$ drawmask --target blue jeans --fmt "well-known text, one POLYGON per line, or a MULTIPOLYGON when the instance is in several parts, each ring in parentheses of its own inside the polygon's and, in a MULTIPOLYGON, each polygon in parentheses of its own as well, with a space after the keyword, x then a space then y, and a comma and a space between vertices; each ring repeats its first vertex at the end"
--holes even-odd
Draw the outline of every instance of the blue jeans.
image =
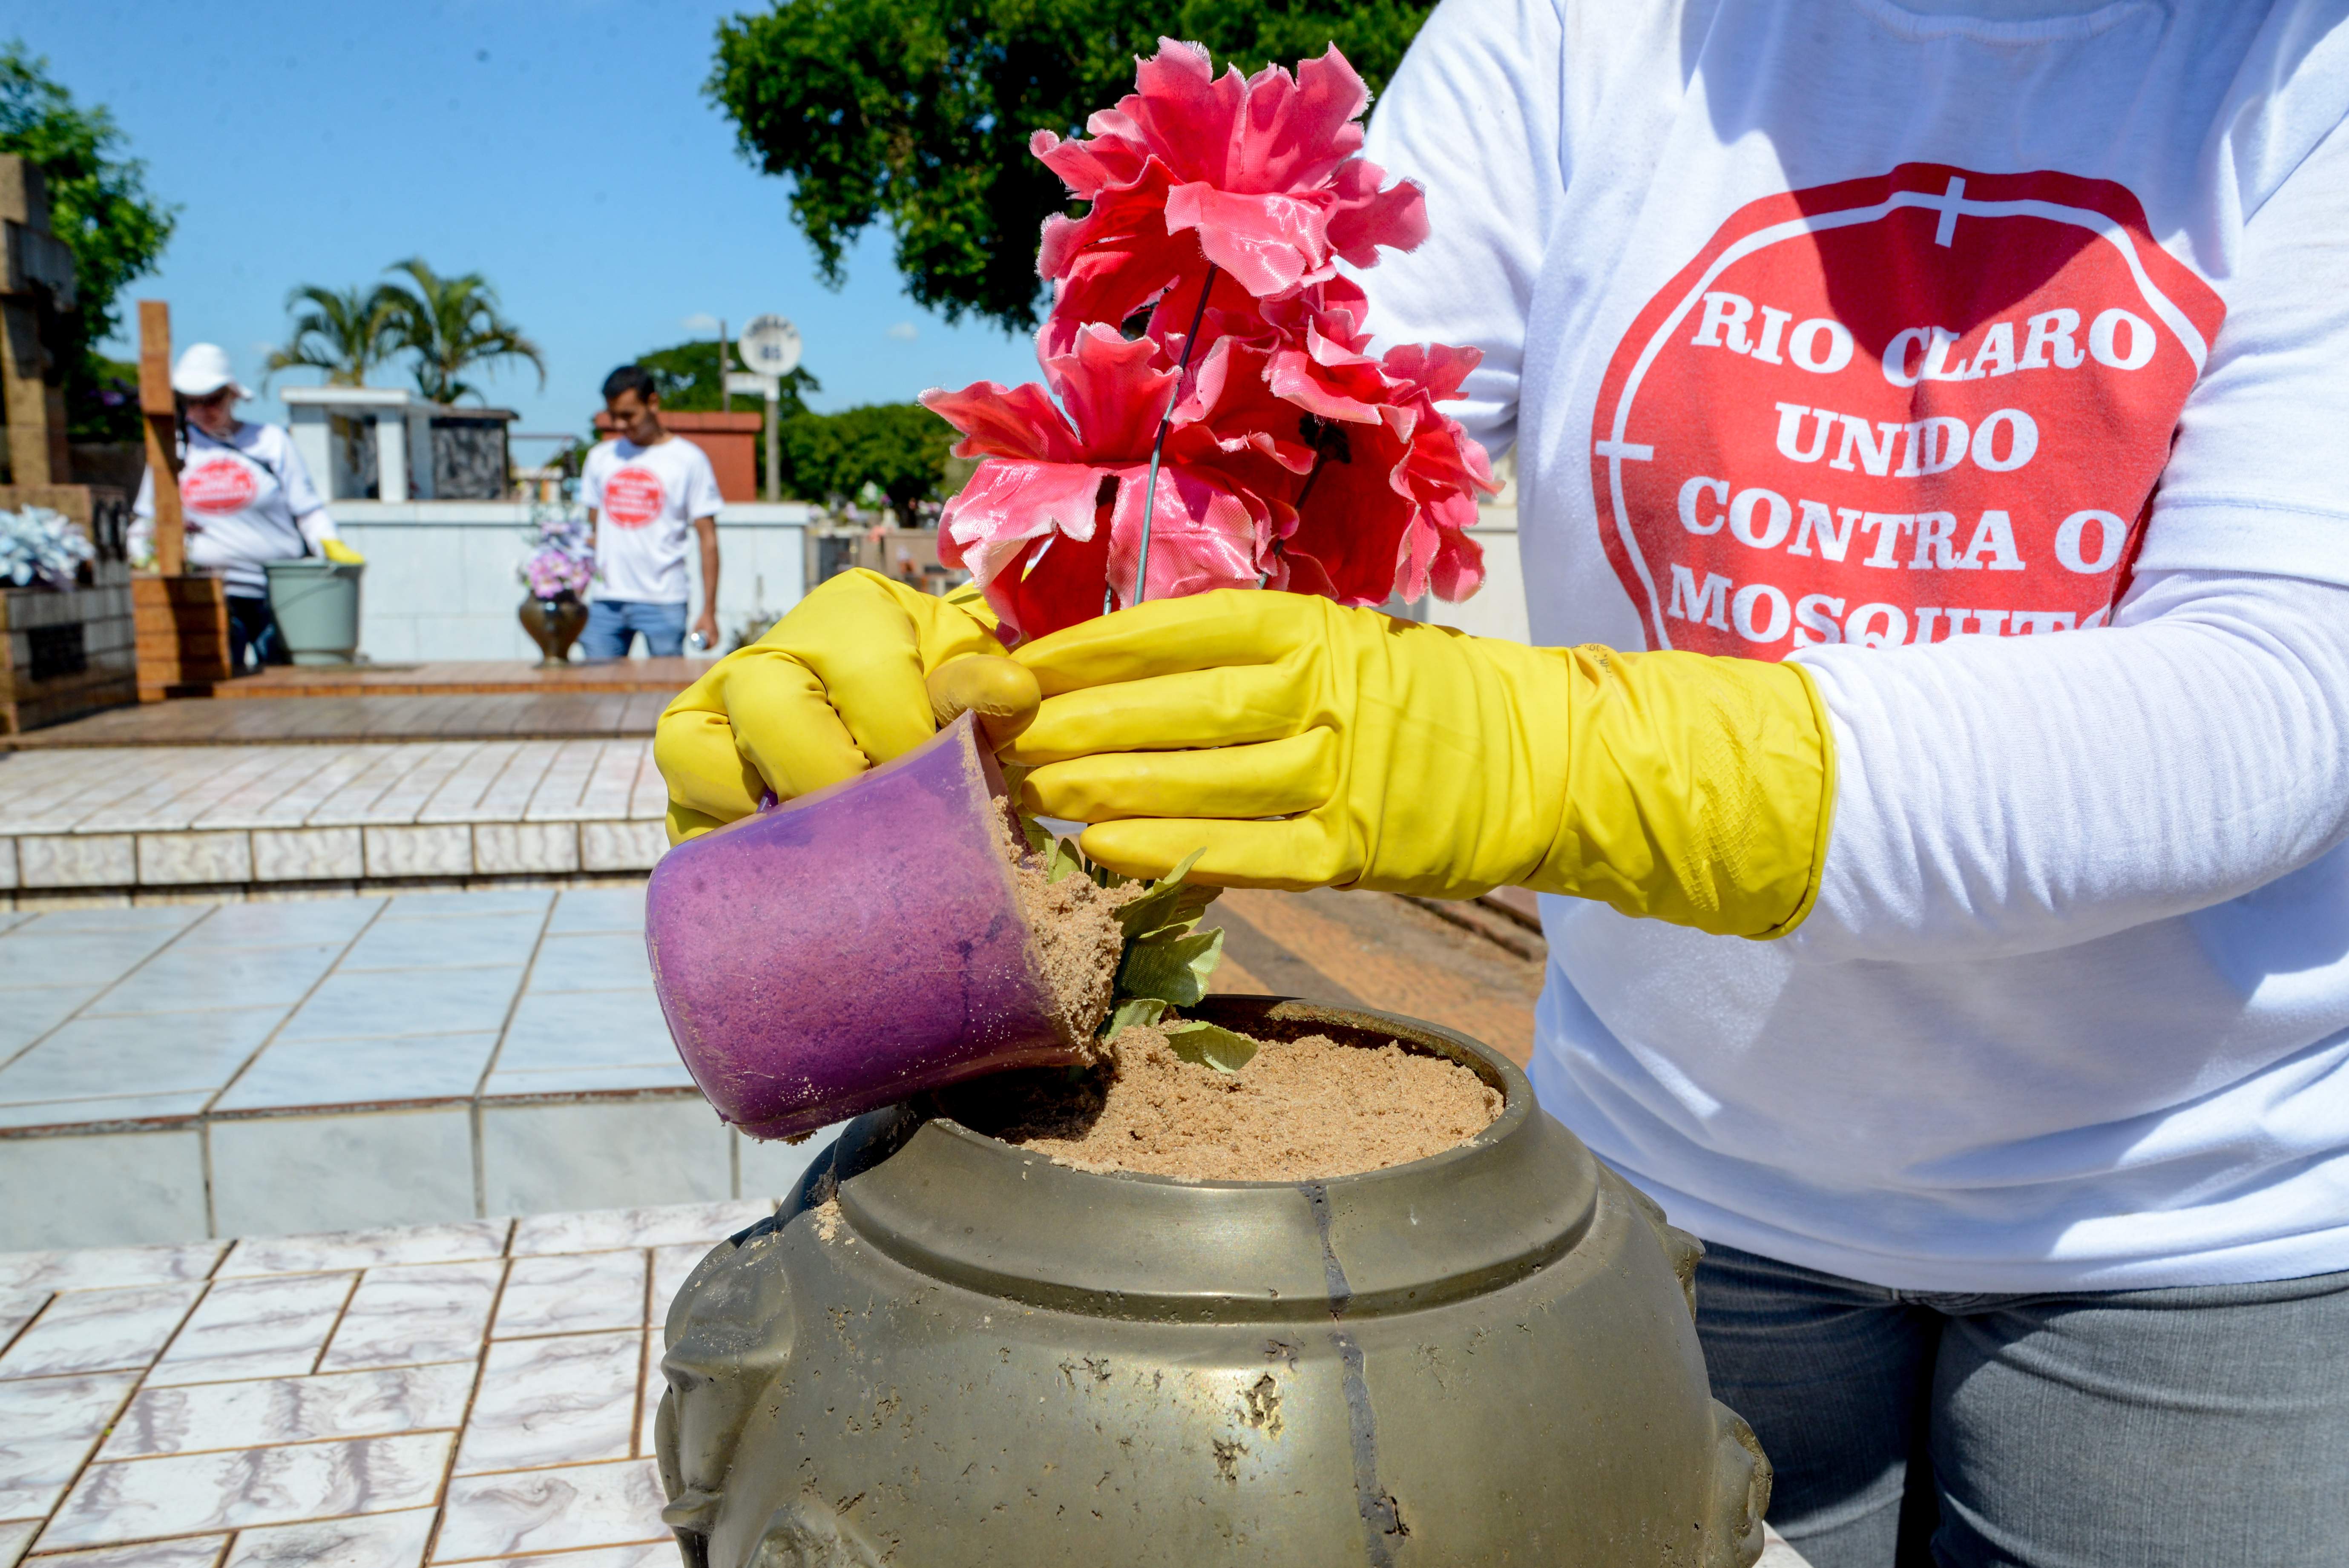
POLYGON ((1715 1396, 1749 1420, 1777 1471, 1768 1520, 1817 1568, 2333 1568, 2344 1556, 2343 1499, 2349 1494, 2349 1273, 2252 1284, 2111 1292, 1982 1295, 1893 1291, 1712 1244, 1697 1273, 1699 1327, 1715 1396))
POLYGON ((596 599, 590 602, 588 621, 577 643, 588 661, 616 660, 627 656, 635 634, 643 633, 648 654, 656 657, 681 655, 688 622, 688 603, 596 599))

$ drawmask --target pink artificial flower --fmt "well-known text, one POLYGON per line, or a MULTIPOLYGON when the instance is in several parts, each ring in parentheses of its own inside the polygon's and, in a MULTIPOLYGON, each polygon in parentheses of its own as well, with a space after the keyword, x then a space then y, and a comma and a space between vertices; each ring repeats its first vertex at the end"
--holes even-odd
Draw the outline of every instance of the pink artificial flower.
POLYGON ((1040 129, 1030 149, 1092 207, 1082 220, 1054 215, 1044 225, 1039 273, 1058 284, 1042 352, 1064 354, 1077 329, 1090 323, 1118 324, 1162 294, 1167 304, 1195 311, 1211 267, 1227 275, 1252 299, 1278 298, 1334 276, 1337 257, 1362 266, 1375 264, 1379 246, 1413 249, 1428 232, 1423 193, 1408 181, 1382 190, 1383 171, 1358 156, 1368 89, 1334 46, 1319 59, 1302 62, 1295 74, 1272 67, 1245 79, 1234 69, 1216 80, 1204 49, 1162 37, 1158 53, 1137 68, 1137 92, 1088 119, 1089 139, 1067 140, 1040 129))
MULTIPOLYGON (((947 564, 968 567, 1004 622, 1022 638, 1033 638, 1102 612, 1105 589, 1112 603, 1131 603, 1140 552, 1152 446, 1173 397, 1176 374, 1153 365, 1159 349, 1147 339, 1128 341, 1112 327, 1092 325, 1077 334, 1071 353, 1042 361, 1050 387, 1031 383, 1013 389, 988 381, 952 393, 934 388, 920 400, 963 433, 955 455, 987 459, 940 518, 940 556, 947 564)), ((1269 513, 1216 476, 1172 457, 1160 465, 1152 514, 1147 598, 1172 597, 1223 586, 1254 586, 1269 513)))

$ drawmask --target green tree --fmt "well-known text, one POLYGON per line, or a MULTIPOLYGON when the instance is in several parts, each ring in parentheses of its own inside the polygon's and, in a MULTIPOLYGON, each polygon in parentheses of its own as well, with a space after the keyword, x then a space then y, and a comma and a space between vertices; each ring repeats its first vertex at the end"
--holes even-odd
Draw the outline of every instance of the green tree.
POLYGON ((1088 115, 1132 89, 1135 57, 1154 51, 1161 33, 1206 44, 1221 66, 1291 65, 1336 43, 1375 91, 1392 73, 1433 5, 1402 0, 1186 0, 1148 7, 1131 0, 780 0, 771 9, 722 21, 708 94, 733 121, 740 151, 765 172, 792 179, 791 210, 816 250, 821 275, 834 287, 843 280, 847 246, 877 218, 893 229, 896 263, 913 297, 953 321, 969 314, 1017 332, 1035 325, 1040 296, 1033 253, 1043 218, 1070 207, 1062 185, 1026 149, 1034 129, 1076 134, 1088 115))
MULTIPOLYGON (((713 339, 686 343, 638 356, 635 362, 652 375, 665 408, 681 411, 714 411, 726 407, 719 376, 719 346, 713 339)), ((779 415, 786 420, 804 411, 803 397, 822 390, 819 381, 802 366, 781 378, 779 415)), ((761 399, 736 394, 732 404, 738 412, 761 409, 761 399)))
POLYGON ((937 500, 945 487, 946 462, 957 435, 944 420, 916 403, 864 406, 831 415, 805 414, 784 423, 781 431, 787 491, 812 500, 853 500, 869 482, 885 493, 905 524, 914 525, 919 504, 937 500))
POLYGON ((316 368, 326 371, 327 386, 364 386, 367 373, 397 351, 399 308, 393 289, 384 284, 368 291, 357 284, 339 291, 308 284, 295 288, 288 295, 286 307, 290 314, 307 304, 295 315, 290 343, 272 352, 264 365, 270 374, 290 368, 316 368))
POLYGON ((404 274, 408 282, 382 285, 390 304, 392 329, 398 348, 415 353, 412 372, 420 393, 436 402, 451 403, 481 390, 461 377, 472 366, 516 358, 528 361, 537 371, 542 388, 546 371, 541 348, 502 315, 496 293, 479 273, 443 277, 420 258, 409 258, 387 270, 404 274))
POLYGON ((72 440, 138 439, 135 371, 98 356, 95 347, 120 325, 117 303, 123 287, 155 266, 172 232, 178 210, 148 191, 144 161, 121 155, 128 141, 104 106, 78 107, 67 90, 49 77, 47 58, 31 56, 20 39, 0 46, 0 152, 21 154, 41 170, 48 186, 53 230, 75 258, 78 309, 63 318, 62 370, 72 440))

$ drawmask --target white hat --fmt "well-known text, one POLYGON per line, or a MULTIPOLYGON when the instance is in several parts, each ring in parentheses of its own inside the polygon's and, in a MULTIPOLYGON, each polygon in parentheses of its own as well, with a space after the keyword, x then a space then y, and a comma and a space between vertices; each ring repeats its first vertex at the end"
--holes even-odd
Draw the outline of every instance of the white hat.
POLYGON ((233 388, 239 398, 250 398, 254 394, 236 381, 228 355, 222 347, 207 342, 191 345, 179 357, 171 375, 171 387, 176 393, 191 398, 205 398, 225 387, 233 388))

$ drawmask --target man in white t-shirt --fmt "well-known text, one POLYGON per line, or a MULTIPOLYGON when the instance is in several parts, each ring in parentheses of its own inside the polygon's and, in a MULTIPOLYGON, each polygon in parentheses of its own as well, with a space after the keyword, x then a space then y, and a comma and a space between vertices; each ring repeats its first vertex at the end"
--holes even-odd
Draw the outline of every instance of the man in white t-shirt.
MULTIPOLYGON (((1529 1073, 1543 1105, 1712 1248, 1696 1276, 1699 1329, 1716 1394, 1752 1422, 1778 1470, 1770 1518, 1820 1568, 2333 1564, 2349 1463, 2349 518, 2339 481, 2349 392, 2349 6, 2337 0, 1442 0, 1381 99, 1366 154, 1425 188, 1432 238, 1363 275, 1381 346, 1435 341, 1483 351, 1453 410, 1495 452, 1515 446, 1532 649, 1284 595, 1223 592, 1104 615, 1017 650, 1051 695, 1011 748, 1030 808, 1091 821, 1085 850, 1123 872, 1154 875, 1201 845, 1203 882, 1463 895, 1498 882, 1541 890, 1551 960, 1529 1073)), ((657 743, 681 836, 885 759, 926 729, 905 665, 987 650, 984 626, 849 576, 812 615, 673 704, 657 743)))
POLYGON ((683 652, 690 591, 687 557, 688 540, 698 535, 703 591, 702 612, 693 624, 704 648, 714 646, 719 634, 715 611, 719 569, 716 516, 722 501, 709 458, 696 444, 666 431, 659 419, 659 399, 652 377, 640 366, 628 364, 612 372, 602 387, 608 416, 616 435, 592 449, 583 467, 581 492, 595 543, 596 581, 580 647, 590 661, 625 658, 638 633, 654 656, 674 656, 683 652))

